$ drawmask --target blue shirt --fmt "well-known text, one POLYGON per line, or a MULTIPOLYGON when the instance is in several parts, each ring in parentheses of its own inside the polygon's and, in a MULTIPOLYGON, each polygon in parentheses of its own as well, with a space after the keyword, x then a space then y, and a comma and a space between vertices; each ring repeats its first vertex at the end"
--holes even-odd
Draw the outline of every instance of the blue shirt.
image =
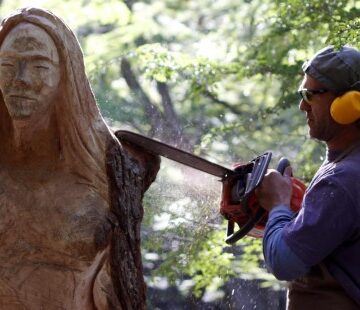
POLYGON ((311 267, 323 261, 330 272, 352 298, 360 304, 360 148, 357 148, 339 162, 334 161, 335 154, 328 154, 328 161, 324 163, 314 177, 305 195, 301 210, 296 216, 291 212, 287 206, 278 206, 270 212, 264 235, 264 255, 267 266, 280 280, 293 280, 305 274, 311 267))

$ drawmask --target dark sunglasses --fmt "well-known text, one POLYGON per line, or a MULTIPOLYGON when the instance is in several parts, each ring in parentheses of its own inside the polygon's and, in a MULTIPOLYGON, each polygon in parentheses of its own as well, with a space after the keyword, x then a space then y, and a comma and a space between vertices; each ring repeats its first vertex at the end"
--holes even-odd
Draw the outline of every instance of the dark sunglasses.
POLYGON ((303 89, 299 89, 298 92, 301 98, 302 99, 306 102, 310 104, 312 102, 310 102, 313 95, 322 94, 327 92, 330 90, 324 89, 311 89, 301 88, 303 89))

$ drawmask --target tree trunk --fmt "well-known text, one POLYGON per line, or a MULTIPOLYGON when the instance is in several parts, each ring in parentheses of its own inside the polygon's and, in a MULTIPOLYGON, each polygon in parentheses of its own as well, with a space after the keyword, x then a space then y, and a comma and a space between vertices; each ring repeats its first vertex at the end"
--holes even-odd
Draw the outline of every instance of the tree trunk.
MULTIPOLYGON (((112 304, 113 308, 126 309, 145 309, 146 297, 145 293, 146 289, 143 276, 140 242, 140 232, 143 213, 142 200, 144 193, 154 180, 160 165, 159 157, 148 154, 145 150, 129 145, 123 144, 124 148, 122 151, 118 144, 112 144, 108 150, 108 162, 107 160, 111 197, 111 204, 110 208, 116 222, 113 232, 110 251, 111 258, 110 262, 111 272, 111 278, 117 299, 121 305, 112 304)), ((114 301, 108 300, 109 304, 114 301)))

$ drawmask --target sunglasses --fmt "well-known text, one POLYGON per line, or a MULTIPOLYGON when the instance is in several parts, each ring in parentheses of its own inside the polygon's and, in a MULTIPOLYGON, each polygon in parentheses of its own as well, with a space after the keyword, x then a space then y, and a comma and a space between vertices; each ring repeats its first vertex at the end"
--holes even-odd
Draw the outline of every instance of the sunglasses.
POLYGON ((299 89, 298 92, 301 98, 302 99, 309 104, 311 103, 312 96, 315 95, 319 94, 323 94, 327 92, 329 92, 329 90, 325 89, 311 89, 301 88, 303 89, 299 89))

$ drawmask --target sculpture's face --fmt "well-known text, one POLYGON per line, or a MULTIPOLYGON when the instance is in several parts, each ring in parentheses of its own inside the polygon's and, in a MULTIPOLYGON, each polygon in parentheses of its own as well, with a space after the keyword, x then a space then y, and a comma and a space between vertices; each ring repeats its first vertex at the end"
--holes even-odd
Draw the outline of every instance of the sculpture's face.
POLYGON ((20 23, 8 33, 0 48, 0 88, 8 111, 13 120, 26 121, 30 119, 36 119, 50 114, 54 106, 54 102, 58 93, 60 80, 59 56, 54 41, 44 30, 39 27, 29 23, 20 23))

